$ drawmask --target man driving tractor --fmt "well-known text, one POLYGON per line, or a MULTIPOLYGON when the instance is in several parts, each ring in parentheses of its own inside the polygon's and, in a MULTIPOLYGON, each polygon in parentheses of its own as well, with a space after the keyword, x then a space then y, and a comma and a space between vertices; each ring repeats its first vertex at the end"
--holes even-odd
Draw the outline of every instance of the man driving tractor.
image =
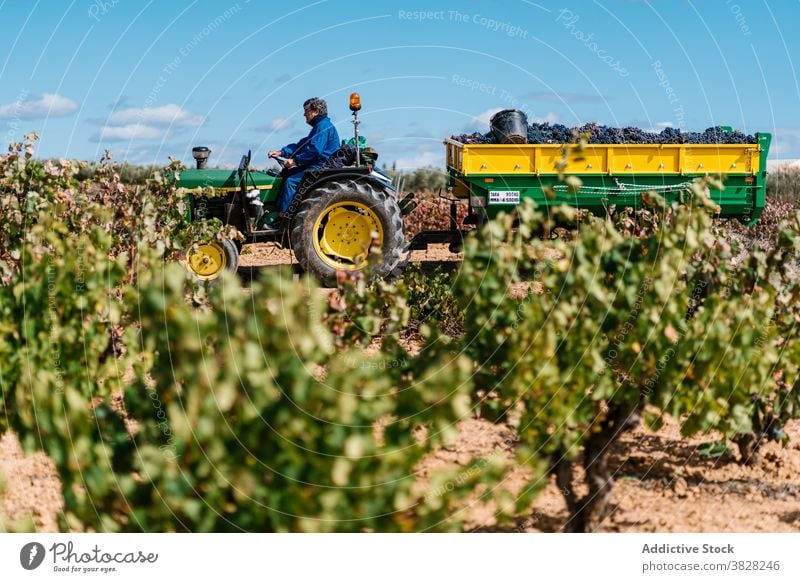
POLYGON ((359 93, 351 93, 348 105, 353 117, 354 135, 352 143, 340 144, 339 134, 328 118, 326 102, 318 98, 307 99, 304 105, 304 117, 312 128, 306 137, 279 150, 270 150, 267 155, 281 163, 282 171, 250 169, 251 151, 243 155, 237 170, 208 168, 209 147, 194 147, 192 153, 198 168, 175 173, 174 180, 189 192, 190 221, 216 219, 238 230, 241 236, 200 242, 187 251, 186 266, 198 279, 211 281, 218 278, 223 270, 237 270, 242 242, 271 242, 292 251, 299 267, 327 285, 335 285, 343 272, 361 272, 370 260, 370 277, 384 277, 399 267, 406 246, 403 220, 397 191, 389 177, 373 166, 378 156, 358 133, 361 104, 359 93), (210 187, 220 194, 207 196, 205 190, 210 187), (277 224, 266 225, 265 221, 274 217, 277 224), (380 250, 373 259, 372 249, 380 250))
POLYGON ((324 163, 340 146, 340 141, 338 133, 328 116, 326 100, 315 97, 305 101, 303 105, 305 120, 312 128, 308 135, 296 143, 288 144, 280 150, 269 151, 267 155, 271 158, 286 158, 283 164, 283 184, 277 202, 279 212, 277 221, 270 225, 273 229, 278 226, 281 220, 285 217, 306 170, 312 170, 322 167, 324 163))

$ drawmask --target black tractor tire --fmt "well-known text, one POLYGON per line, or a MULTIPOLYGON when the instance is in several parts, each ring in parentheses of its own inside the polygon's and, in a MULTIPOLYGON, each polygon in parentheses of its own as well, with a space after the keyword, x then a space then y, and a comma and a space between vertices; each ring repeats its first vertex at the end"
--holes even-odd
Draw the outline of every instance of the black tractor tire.
POLYGON ((225 269, 231 272, 236 273, 238 269, 239 257, 242 247, 241 243, 226 238, 222 240, 222 246, 226 259, 225 269))
POLYGON ((318 233, 314 232, 316 222, 330 206, 342 203, 352 202, 367 207, 374 215, 380 223, 383 234, 380 264, 369 264, 369 273, 372 278, 384 278, 397 268, 405 247, 403 221, 396 197, 392 194, 366 180, 348 178, 329 181, 307 193, 300 204, 291 226, 291 245, 299 264, 303 270, 315 276, 325 286, 335 286, 337 282, 337 274, 343 270, 351 273, 362 271, 366 265, 348 270, 336 268, 321 258, 315 247, 314 241, 318 233))

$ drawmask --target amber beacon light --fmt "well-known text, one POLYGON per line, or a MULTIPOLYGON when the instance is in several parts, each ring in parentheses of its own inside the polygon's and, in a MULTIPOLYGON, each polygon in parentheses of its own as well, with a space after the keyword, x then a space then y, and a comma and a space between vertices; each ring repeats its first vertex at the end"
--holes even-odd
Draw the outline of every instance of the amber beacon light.
POLYGON ((351 93, 350 97, 349 106, 350 110, 354 112, 361 110, 361 104, 360 97, 358 93, 351 93))

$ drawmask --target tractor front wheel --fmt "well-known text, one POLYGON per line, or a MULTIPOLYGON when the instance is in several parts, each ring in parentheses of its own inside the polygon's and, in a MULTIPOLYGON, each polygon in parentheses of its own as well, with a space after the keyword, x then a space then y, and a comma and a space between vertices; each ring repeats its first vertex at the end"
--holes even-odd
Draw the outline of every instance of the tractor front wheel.
POLYGON ((188 250, 185 259, 185 265, 188 271, 196 278, 203 281, 213 281, 218 279, 223 270, 236 271, 238 267, 239 255, 239 249, 234 241, 224 238, 221 242, 215 241, 203 243, 199 243, 188 250))
POLYGON ((325 285, 334 286, 336 282, 337 272, 357 272, 366 268, 370 250, 374 247, 382 251, 379 264, 370 264, 370 275, 380 277, 388 275, 397 265, 404 247, 403 222, 396 198, 391 194, 367 181, 344 179, 328 182, 310 192, 302 202, 292 224, 291 235, 292 248, 301 267, 315 276, 325 285))

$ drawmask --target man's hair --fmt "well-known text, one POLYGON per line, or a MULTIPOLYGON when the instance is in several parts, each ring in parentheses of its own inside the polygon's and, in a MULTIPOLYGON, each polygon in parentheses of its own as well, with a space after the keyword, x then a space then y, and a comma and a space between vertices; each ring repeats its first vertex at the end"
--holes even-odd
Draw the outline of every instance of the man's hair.
POLYGON ((306 100, 303 105, 304 109, 307 107, 317 112, 320 116, 324 116, 328 114, 327 105, 325 100, 317 97, 313 97, 306 100))

